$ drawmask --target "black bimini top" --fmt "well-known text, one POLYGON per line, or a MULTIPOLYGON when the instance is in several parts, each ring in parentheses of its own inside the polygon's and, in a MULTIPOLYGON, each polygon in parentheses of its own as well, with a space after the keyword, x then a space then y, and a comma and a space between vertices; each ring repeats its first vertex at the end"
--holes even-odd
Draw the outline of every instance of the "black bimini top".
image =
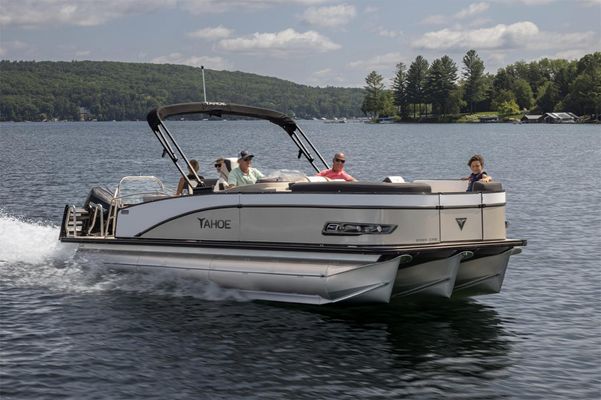
POLYGON ((249 106, 216 102, 194 102, 192 103, 183 103, 159 107, 149 112, 147 116, 147 120, 151 128, 155 131, 160 123, 170 116, 201 113, 212 116, 221 117, 224 115, 235 115, 255 118, 267 120, 280 126, 288 132, 293 132, 298 128, 296 122, 291 118, 285 114, 273 110, 249 106))
MULTIPOLYGON (((168 155, 177 168, 184 179, 191 185, 184 168, 178 165, 179 155, 191 171, 193 171, 189 161, 165 125, 164 120, 172 116, 190 114, 205 114, 212 116, 234 115, 266 120, 278 125, 285 130, 299 150, 298 157, 304 156, 315 169, 316 171, 320 170, 315 163, 316 159, 312 156, 311 151, 315 152, 320 162, 328 169, 329 165, 293 119, 285 114, 273 110, 249 106, 216 102, 191 102, 163 106, 151 110, 147 115, 147 122, 163 148, 163 156, 168 155)), ((193 172, 199 182, 200 178, 193 172)))

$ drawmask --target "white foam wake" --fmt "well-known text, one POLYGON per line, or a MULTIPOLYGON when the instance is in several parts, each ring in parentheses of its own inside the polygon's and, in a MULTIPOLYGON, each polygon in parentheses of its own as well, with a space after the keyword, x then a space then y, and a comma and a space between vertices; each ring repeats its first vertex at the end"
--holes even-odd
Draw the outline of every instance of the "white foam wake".
POLYGON ((75 252, 76 246, 63 244, 58 240, 59 232, 59 228, 53 225, 46 225, 41 223, 29 222, 7 215, 0 211, 0 263, 5 264, 25 263, 28 264, 40 264, 56 260, 65 260, 72 257, 75 252))
POLYGON ((117 273, 106 268, 75 256, 77 245, 59 242, 59 226, 27 221, 6 214, 0 210, 0 284, 15 287, 43 287, 53 291, 68 293, 95 293, 111 291, 177 297, 191 297, 215 301, 227 300, 234 301, 247 301, 237 290, 223 289, 212 283, 187 279, 166 273, 117 273))

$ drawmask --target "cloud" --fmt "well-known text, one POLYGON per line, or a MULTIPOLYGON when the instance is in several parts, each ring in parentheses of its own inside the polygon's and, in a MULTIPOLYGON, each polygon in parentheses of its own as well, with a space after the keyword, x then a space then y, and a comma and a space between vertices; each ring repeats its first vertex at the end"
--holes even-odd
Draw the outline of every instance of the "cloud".
POLYGON ((210 27, 202 29, 192 32, 188 33, 188 37, 198 38, 208 40, 222 39, 225 38, 230 37, 233 31, 220 25, 216 27, 210 27))
POLYGON ((403 32, 401 31, 388 30, 381 28, 380 27, 377 31, 377 33, 379 36, 391 38, 395 38, 400 36, 403 35, 403 32))
POLYGON ((309 31, 301 33, 289 28, 280 32, 272 33, 255 33, 251 35, 242 37, 220 40, 217 47, 222 50, 233 52, 237 52, 255 54, 261 54, 270 53, 274 55, 289 55, 297 53, 316 52, 324 52, 339 49, 341 46, 331 41, 326 37, 314 31, 309 31))
POLYGON ((167 7, 174 4, 176 0, 136 0, 122 1, 118 0, 92 1, 58 0, 25 0, 15 1, 5 0, 1 2, 0 25, 16 25, 30 27, 41 25, 61 25, 94 26, 102 24, 113 19, 132 14, 137 14, 160 8, 167 7))
POLYGON ((601 0, 580 0, 580 1, 584 6, 589 7, 597 6, 601 6, 601 0))
POLYGON ((455 18, 460 19, 473 16, 479 14, 488 10, 490 6, 488 3, 481 2, 479 3, 474 3, 470 4, 467 8, 461 10, 454 15, 455 18))
POLYGON ((358 60, 348 63, 348 67, 353 69, 370 70, 386 69, 387 70, 392 68, 401 61, 403 57, 400 53, 396 52, 391 52, 385 54, 372 57, 362 60, 358 60))
POLYGON ((310 6, 315 5, 322 4, 328 0, 175 0, 178 7, 186 10, 194 14, 199 15, 210 13, 222 13, 233 10, 246 9, 257 10, 275 7, 279 6, 292 5, 310 6))
MULTIPOLYGON (((528 6, 536 6, 547 5, 561 0, 497 0, 497 2, 502 3, 519 3, 528 6)), ((586 7, 595 6, 601 6, 601 0, 575 0, 574 3, 578 3, 586 7)))
POLYGON ((427 33, 413 43, 413 48, 434 50, 443 49, 465 49, 469 48, 486 49, 498 49, 517 48, 532 49, 551 48, 580 47, 585 43, 592 43, 596 37, 594 32, 559 33, 541 32, 535 23, 528 21, 524 21, 508 25, 500 24, 491 28, 458 30, 446 29, 427 33))
POLYGON ((217 70, 232 69, 232 64, 220 57, 200 56, 185 56, 180 53, 176 52, 165 56, 160 56, 151 60, 152 63, 161 64, 182 64, 197 67, 204 66, 209 69, 217 70))
POLYGON ((197 14, 218 13, 242 8, 247 9, 257 9, 292 4, 307 6, 322 4, 327 0, 105 0, 101 1, 87 0, 1 0, 0 5, 0 26, 11 25, 30 27, 49 25, 60 25, 93 26, 101 25, 111 20, 135 14, 142 14, 161 9, 178 8, 197 14))
POLYGON ((576 60, 581 58, 588 53, 589 53, 589 51, 585 49, 567 49, 569 50, 560 51, 556 53, 552 56, 548 58, 555 58, 572 60, 576 60))
POLYGON ((346 25, 356 16, 356 8, 352 5, 345 4, 335 5, 335 6, 315 8, 315 7, 308 8, 304 13, 302 17, 303 20, 311 25, 326 27, 334 27, 346 25))
POLYGON ((421 21, 422 24, 431 25, 439 25, 455 20, 460 20, 480 14, 488 10, 490 6, 488 3, 482 2, 477 3, 472 3, 467 7, 450 16, 437 14, 429 16, 425 18, 421 21))

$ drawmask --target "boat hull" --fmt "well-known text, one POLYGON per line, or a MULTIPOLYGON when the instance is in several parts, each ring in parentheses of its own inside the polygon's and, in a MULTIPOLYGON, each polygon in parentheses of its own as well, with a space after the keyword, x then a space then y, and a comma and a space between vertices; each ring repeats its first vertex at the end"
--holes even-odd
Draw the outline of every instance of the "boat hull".
POLYGON ((416 263, 410 254, 389 255, 335 252, 256 250, 228 248, 133 244, 124 245, 90 241, 79 245, 77 256, 86 263, 115 270, 148 273, 162 272, 185 278, 213 283, 225 289, 235 289, 248 300, 263 300, 310 304, 351 303, 387 303, 398 299, 431 297, 448 298, 453 294, 459 272, 464 265, 461 261, 472 253, 465 251, 453 252, 453 256, 416 263))
POLYGON ((453 292, 453 297, 463 297, 490 294, 499 293, 503 283, 510 256, 522 253, 520 248, 513 248, 495 255, 466 260, 461 263, 458 272, 455 286, 453 292))

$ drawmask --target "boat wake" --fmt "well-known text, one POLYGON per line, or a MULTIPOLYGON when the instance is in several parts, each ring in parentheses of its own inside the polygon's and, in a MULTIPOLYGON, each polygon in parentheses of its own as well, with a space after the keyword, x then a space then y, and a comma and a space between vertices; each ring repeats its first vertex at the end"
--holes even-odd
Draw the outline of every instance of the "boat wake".
POLYGON ((246 297, 236 290, 224 289, 214 284, 182 278, 169 273, 155 274, 116 272, 77 256, 75 244, 61 243, 58 239, 60 227, 54 225, 29 221, 8 215, 0 210, 0 288, 36 288, 56 292, 76 294, 112 292, 123 292, 135 294, 147 294, 155 296, 190 297, 212 301, 248 301, 246 297))

